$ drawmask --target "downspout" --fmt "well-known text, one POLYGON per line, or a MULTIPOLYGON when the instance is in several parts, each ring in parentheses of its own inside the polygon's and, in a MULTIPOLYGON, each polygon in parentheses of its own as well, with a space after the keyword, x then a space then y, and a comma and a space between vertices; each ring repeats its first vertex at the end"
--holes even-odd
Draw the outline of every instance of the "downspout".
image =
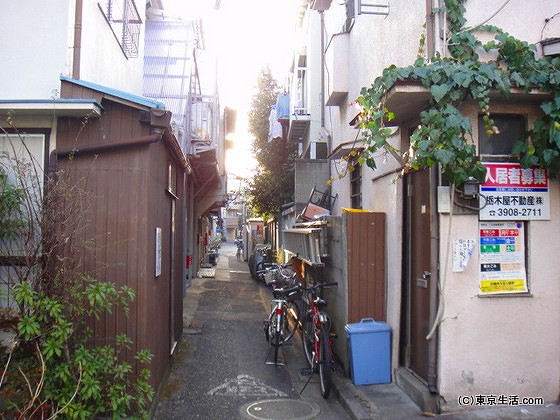
POLYGON ((72 74, 72 79, 80 79, 81 46, 82 28, 83 0, 76 0, 75 5, 75 15, 74 30, 73 51, 72 74))
POLYGON ((197 265, 196 258, 197 260, 197 253, 195 249, 195 237, 197 233, 195 230, 194 210, 194 206, 193 181, 191 177, 187 177, 187 189, 189 192, 186 197, 187 197, 187 238, 188 236, 187 245, 187 255, 190 255, 191 259, 192 259, 187 273, 187 287, 190 287, 192 284, 192 280, 194 277, 194 272, 197 265))
POLYGON ((435 52, 435 26, 436 28, 432 2, 435 0, 426 0, 426 38, 425 43, 427 58, 430 59, 434 56, 435 52))
POLYGON ((186 183, 188 178, 187 171, 183 172, 183 182, 181 206, 183 210, 182 215, 181 232, 182 242, 183 246, 182 247, 181 254, 183 258, 182 269, 182 298, 184 299, 186 296, 186 290, 188 286, 188 271, 187 264, 188 246, 187 225, 188 221, 187 210, 187 187, 186 183))
POLYGON ((321 77, 320 97, 321 105, 321 127, 323 133, 325 129, 325 75, 325 34, 324 11, 322 10, 319 11, 320 17, 321 39, 321 77))
MULTIPOLYGON (((439 289, 440 285, 439 254, 440 236, 439 215, 436 210, 437 204, 437 199, 438 169, 433 167, 430 171, 430 251, 431 258, 430 267, 431 272, 429 293, 430 295, 430 306, 429 310, 430 318, 430 325, 434 325, 436 321, 439 304, 438 299, 440 293, 439 289)), ((428 389, 431 394, 438 394, 438 375, 437 370, 439 334, 437 332, 428 338, 428 389)))
MULTIPOLYGON (((441 236, 439 220, 439 215, 436 211, 437 195, 436 191, 440 181, 440 177, 438 174, 439 169, 431 169, 432 173, 430 179, 431 186, 430 191, 430 236, 431 274, 430 300, 431 304, 430 309, 430 325, 434 325, 437 321, 440 302, 438 300, 440 293, 439 289, 441 284, 440 277, 441 273, 439 261, 440 261, 440 240, 441 236)), ((426 0, 427 37, 426 41, 428 56, 429 59, 442 49, 440 40, 441 22, 437 16, 433 13, 434 1, 439 8, 440 0, 426 0)), ((438 359, 439 335, 436 330, 428 339, 428 389, 431 394, 438 394, 438 359)))

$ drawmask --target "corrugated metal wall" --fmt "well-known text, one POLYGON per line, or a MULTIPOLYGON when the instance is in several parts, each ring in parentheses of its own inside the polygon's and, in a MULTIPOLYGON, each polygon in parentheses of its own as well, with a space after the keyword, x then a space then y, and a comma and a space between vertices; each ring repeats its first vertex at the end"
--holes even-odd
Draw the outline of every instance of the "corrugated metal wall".
POLYGON ((162 21, 156 21, 149 20, 146 22, 145 41, 143 96, 164 102, 168 110, 172 111, 172 121, 179 125, 183 125, 187 106, 191 70, 193 57, 194 40, 193 25, 190 21, 173 22, 168 20, 162 21))

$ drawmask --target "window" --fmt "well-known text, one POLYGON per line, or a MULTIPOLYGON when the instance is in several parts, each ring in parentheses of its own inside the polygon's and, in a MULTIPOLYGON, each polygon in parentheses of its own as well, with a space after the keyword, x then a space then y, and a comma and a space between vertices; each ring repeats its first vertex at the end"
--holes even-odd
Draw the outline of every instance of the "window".
POLYGON ((385 15, 385 16, 389 14, 389 0, 377 0, 374 2, 369 1, 355 0, 357 4, 356 3, 357 9, 357 14, 359 15, 363 14, 380 15, 385 15))
POLYGON ((362 167, 357 162, 353 161, 349 161, 348 164, 350 168, 350 192, 351 206, 352 208, 361 209, 362 207, 362 196, 361 192, 362 178, 362 167))
POLYGON ((134 0, 106 0, 102 3, 98 4, 111 28, 116 39, 119 43, 123 52, 127 58, 134 58, 138 57, 141 19, 135 5, 134 0))
POLYGON ((498 128, 499 134, 486 135, 485 124, 481 115, 478 120, 479 144, 479 153, 482 160, 509 160, 513 145, 517 141, 523 138, 525 131, 525 117, 518 115, 493 115, 491 117, 494 121, 494 125, 498 128))

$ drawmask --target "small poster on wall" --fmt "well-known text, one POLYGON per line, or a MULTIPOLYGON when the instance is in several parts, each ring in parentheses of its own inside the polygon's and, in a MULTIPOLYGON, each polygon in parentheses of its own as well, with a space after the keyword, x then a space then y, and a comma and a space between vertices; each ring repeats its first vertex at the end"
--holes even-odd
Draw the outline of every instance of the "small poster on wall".
POLYGON ((525 242, 524 223, 511 221, 497 222, 486 222, 480 221, 480 294, 489 294, 519 293, 528 292, 525 262, 525 242))
POLYGON ((453 265, 452 272, 463 272, 468 265, 471 257, 475 248, 476 241, 473 239, 455 239, 453 242, 453 265))

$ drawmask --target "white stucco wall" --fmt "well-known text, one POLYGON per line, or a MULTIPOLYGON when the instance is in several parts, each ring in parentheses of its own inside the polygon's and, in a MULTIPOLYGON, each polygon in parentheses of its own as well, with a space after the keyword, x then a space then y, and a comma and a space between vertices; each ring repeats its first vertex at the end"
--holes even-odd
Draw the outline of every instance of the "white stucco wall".
MULTIPOLYGON (((143 53, 144 33, 145 26, 141 24, 141 35, 139 43, 139 52, 137 58, 126 58, 99 8, 97 0, 84 0, 83 27, 82 32, 81 79, 142 96, 143 53)), ((145 20, 145 2, 136 0, 136 7, 143 23, 145 20)))
MULTIPOLYGON (((327 70, 336 74, 347 74, 348 99, 338 107, 327 107, 326 117, 327 121, 326 126, 332 134, 332 149, 341 143, 358 139, 357 145, 360 145, 358 130, 349 125, 349 121, 358 113, 358 109, 352 104, 359 95, 362 87, 369 87, 386 66, 393 64, 404 66, 412 64, 416 57, 425 17, 424 3, 415 8, 407 1, 393 1, 389 16, 357 15, 351 33, 342 36, 348 36, 348 62, 334 59, 327 70), (346 73, 335 66, 346 66, 350 67, 346 73)), ((374 171, 367 167, 362 167, 362 209, 386 213, 386 239, 387 259, 386 264, 387 286, 387 322, 392 328, 391 360, 393 369, 398 366, 402 285, 402 181, 393 182, 397 174, 389 173, 399 165, 391 155, 377 159, 378 169, 374 171), (372 182, 372 178, 387 172, 387 176, 372 182)), ((333 178, 332 191, 340 195, 334 213, 339 214, 341 207, 350 207, 350 175, 338 180, 338 174, 344 172, 345 161, 333 161, 331 165, 333 178)), ((344 20, 343 7, 333 2, 325 19, 327 28, 327 40, 334 34, 340 31, 344 20)), ((400 145, 400 132, 390 141, 396 145, 400 145)))
MULTIPOLYGON (((439 392, 446 402, 444 409, 454 409, 457 405, 457 398, 462 395, 514 395, 522 397, 541 397, 548 401, 557 401, 560 388, 560 285, 560 268, 550 261, 560 250, 560 240, 553 232, 560 232, 560 198, 558 182, 550 182, 551 221, 529 221, 527 225, 527 276, 531 296, 517 297, 479 297, 478 217, 474 216, 453 216, 451 240, 462 238, 477 239, 477 247, 465 272, 454 273, 447 267, 444 290, 445 313, 439 331, 439 392)), ((551 27, 545 28, 545 19, 560 11, 560 5, 557 1, 526 2, 519 0, 512 0, 486 23, 502 28, 513 36, 534 44, 546 37, 551 27)), ((487 21, 503 3, 497 4, 480 0, 472 0, 467 3, 468 27, 487 21)), ((525 105, 513 109, 510 103, 493 106, 493 112, 516 112, 527 115, 529 124, 535 119, 535 110, 525 105)), ((446 235, 449 217, 442 215, 440 230, 442 234, 440 261, 444 261, 448 251, 446 235)), ((476 115, 471 118, 476 137, 476 115)))
POLYGON ((368 15, 357 15, 353 29, 352 27, 349 56, 351 57, 351 67, 349 85, 349 99, 352 100, 359 96, 362 87, 369 87, 377 76, 381 74, 383 69, 389 65, 393 64, 397 66, 407 66, 412 64, 416 58, 425 19, 425 2, 390 1, 390 12, 388 16, 368 15))
POLYGON ((379 159, 379 170, 374 171, 369 168, 364 168, 362 182, 366 187, 363 194, 364 209, 386 214, 386 267, 387 285, 386 292, 387 322, 392 328, 391 365, 394 370, 398 365, 401 313, 400 309, 402 293, 402 248, 403 210, 402 205, 403 185, 402 181, 394 182, 396 175, 393 171, 398 165, 390 155, 387 160, 379 159), (387 174, 372 181, 373 178, 382 174, 387 174))
POLYGON ((466 4, 467 10, 465 16, 467 20, 467 27, 472 27, 483 23, 496 26, 504 29, 511 35, 517 38, 522 39, 531 44, 535 44, 543 39, 560 36, 560 22, 557 18, 547 23, 545 19, 552 18, 554 14, 560 12, 560 5, 557 0, 541 0, 537 1, 515 0, 495 2, 484 0, 469 0, 466 4), (500 10, 501 6, 506 5, 500 10))
MULTIPOLYGON (((478 282, 479 278, 478 247, 465 272, 451 273, 451 267, 443 268, 447 251, 447 229, 449 217, 442 214, 440 226, 440 266, 446 271, 444 291, 444 315, 439 330, 438 361, 438 389, 444 400, 444 409, 455 409, 458 395, 496 394, 542 397, 547 401, 557 400, 560 388, 560 269, 553 261, 560 252, 560 187, 558 182, 550 182, 551 221, 528 221, 527 237, 528 279, 531 297, 479 297, 478 282)), ((405 66, 412 64, 416 56, 426 14, 425 2, 395 1, 391 4, 389 17, 358 15, 348 39, 349 59, 347 64, 334 61, 332 65, 348 65, 348 103, 357 98, 362 87, 368 87, 384 68, 390 65, 405 66)), ((393 368, 398 366, 398 352, 401 303, 402 219, 402 180, 392 184, 392 176, 371 181, 372 177, 384 172, 383 158, 376 160, 380 166, 375 172, 363 167, 363 209, 387 212, 387 241, 388 321, 393 330, 392 353, 393 368)), ((560 35, 553 32, 553 21, 545 26, 545 20, 560 12, 560 3, 556 0, 533 2, 512 0, 487 23, 501 27, 510 34, 533 43, 543 38, 560 35)), ((327 108, 327 127, 332 133, 334 147, 355 137, 355 130, 347 124, 358 113, 350 106, 344 105, 327 108)), ((505 2, 490 2, 483 0, 471 0, 466 3, 469 26, 481 23, 493 15, 505 2)), ((451 239, 478 239, 478 216, 453 216, 451 239)), ((340 194, 334 213, 339 214, 340 208, 350 206, 349 177, 338 180, 334 161, 331 165, 334 192, 340 194)), ((521 103, 513 110, 511 102, 492 107, 494 112, 516 112, 527 115, 530 125, 537 109, 521 103)), ((328 36, 341 29, 340 14, 330 10, 327 15, 328 36)), ((476 113, 472 113, 473 135, 477 136, 476 113)), ((333 2, 331 8, 341 7, 333 2)), ((389 155, 388 166, 392 163, 389 155)))
POLYGON ((70 68, 69 37, 70 23, 74 17, 73 0, 51 0, 40 2, 33 0, 23 0, 15 2, 3 2, 0 17, 0 37, 3 41, 2 46, 3 59, 0 68, 0 99, 50 99, 54 90, 59 90, 60 85, 59 74, 68 74, 70 68))
MULTIPOLYGON (((0 67, 0 99, 50 99, 60 88, 60 74, 71 77, 74 32, 75 0, 49 0, 38 2, 34 0, 20 0, 16 2, 4 2, 0 19, 0 36, 3 40, 3 63, 0 67)), ((83 0, 81 67, 81 79, 140 95, 142 91, 143 24, 141 31, 139 58, 126 59, 99 9, 97 0, 83 0)), ((144 21, 145 2, 135 1, 140 15, 144 21)))
MULTIPOLYGON (((529 221, 527 229, 528 282, 531 296, 515 297, 479 297, 479 262, 478 242, 469 264, 464 272, 452 273, 450 267, 442 267, 442 279, 445 273, 444 299, 445 311, 439 331, 440 336, 439 357, 439 391, 452 408, 460 395, 493 394, 517 395, 527 397, 542 397, 547 401, 557 400, 560 387, 560 284, 560 267, 553 261, 560 251, 560 242, 553 232, 560 232, 560 198, 558 181, 550 184, 551 221, 529 221)), ((478 239, 478 216, 453 216, 451 239, 478 239)), ((447 233, 449 216, 441 216, 441 233, 447 233)), ((446 238, 441 243, 441 262, 448 251, 446 238)))

